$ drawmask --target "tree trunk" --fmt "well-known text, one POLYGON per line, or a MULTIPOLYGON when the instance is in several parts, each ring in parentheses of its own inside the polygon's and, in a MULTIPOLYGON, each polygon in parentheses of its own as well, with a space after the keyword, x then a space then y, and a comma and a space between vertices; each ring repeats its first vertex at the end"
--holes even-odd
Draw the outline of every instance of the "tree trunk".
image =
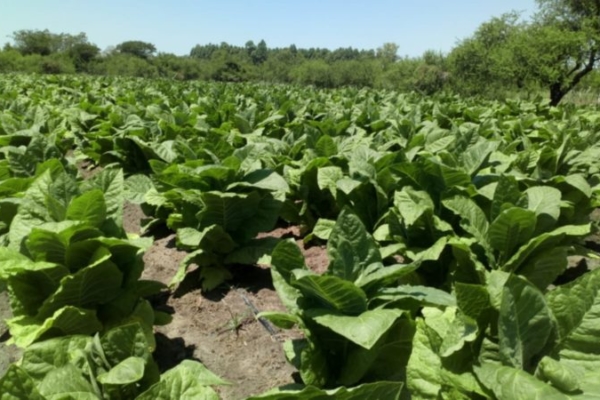
POLYGON ((578 70, 579 68, 579 63, 569 74, 575 73, 569 84, 563 85, 563 82, 559 81, 554 83, 550 85, 550 106, 557 106, 566 94, 570 91, 580 82, 583 77, 592 71, 596 61, 596 57, 597 51, 595 50, 590 52, 589 58, 583 69, 578 70))
POLYGON ((565 95, 566 95, 567 91, 563 90, 562 85, 559 83, 555 83, 550 86, 550 106, 557 106, 565 95))

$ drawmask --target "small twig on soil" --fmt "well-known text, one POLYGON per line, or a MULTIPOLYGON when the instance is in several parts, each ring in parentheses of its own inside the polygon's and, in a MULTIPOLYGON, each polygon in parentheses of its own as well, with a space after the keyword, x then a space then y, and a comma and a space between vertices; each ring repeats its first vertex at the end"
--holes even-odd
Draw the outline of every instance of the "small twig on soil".
POLYGON ((255 317, 249 317, 241 318, 237 317, 239 318, 234 318, 227 323, 226 326, 216 331, 217 335, 219 335, 229 331, 235 331, 236 335, 239 335, 239 331, 242 327, 255 321, 255 317))
POLYGON ((242 327, 255 321, 254 315, 250 316, 246 313, 242 316, 238 315, 234 315, 228 307, 228 310, 231 316, 231 319, 227 321, 227 323, 219 329, 216 330, 217 335, 219 335, 229 331, 234 331, 239 336, 239 331, 242 327))
POLYGON ((263 326, 269 333, 271 336, 276 337, 277 333, 271 324, 265 319, 261 317, 257 317, 260 312, 254 304, 240 291, 238 291, 238 293, 243 300, 253 313, 255 317, 263 326))

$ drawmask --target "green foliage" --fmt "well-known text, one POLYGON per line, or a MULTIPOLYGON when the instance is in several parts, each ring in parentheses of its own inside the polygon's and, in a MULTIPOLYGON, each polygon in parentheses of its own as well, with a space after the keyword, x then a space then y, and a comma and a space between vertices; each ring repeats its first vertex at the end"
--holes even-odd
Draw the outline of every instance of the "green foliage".
POLYGON ((331 261, 327 272, 320 276, 307 270, 302 256, 296 245, 288 241, 280 243, 272 253, 272 273, 274 285, 291 314, 273 313, 262 313, 264 317, 283 329, 297 325, 304 333, 304 338, 287 342, 285 346, 287 359, 298 369, 305 384, 320 387, 350 386, 377 380, 397 380, 401 375, 407 359, 400 356, 391 365, 385 349, 393 348, 399 351, 411 342, 414 329, 411 319, 405 317, 403 310, 378 307, 375 301, 380 290, 396 279, 413 271, 414 267, 409 265, 383 266, 377 246, 358 218, 348 212, 342 212, 331 234, 328 249, 331 261), (385 359, 389 369, 385 370, 377 365, 385 359))
MULTIPOLYGON (((273 283, 287 311, 266 312, 261 315, 282 329, 297 327, 304 335, 283 347, 289 360, 298 370, 303 384, 278 389, 257 398, 364 397, 369 390, 382 398, 403 396, 419 398, 530 398, 538 394, 575 398, 598 393, 598 270, 572 276, 575 269, 567 269, 570 255, 591 255, 583 240, 595 230, 588 215, 600 204, 600 120, 592 107, 553 107, 544 102, 507 101, 491 102, 446 95, 425 96, 353 87, 323 90, 280 85, 185 82, 95 77, 7 75, 1 78, 0 111, 0 233, 4 246, 0 256, 0 279, 10 295, 16 317, 8 323, 15 342, 36 347, 49 338, 64 339, 72 334, 102 337, 123 324, 140 323, 145 343, 153 344, 150 327, 166 318, 152 309, 144 298, 162 287, 140 279, 142 252, 149 239, 127 239, 121 227, 121 205, 125 199, 141 205, 147 216, 146 234, 161 224, 176 233, 176 245, 189 252, 173 283, 180 282, 194 263, 205 290, 222 283, 236 264, 270 264, 273 283), (306 245, 326 243, 329 266, 322 274, 309 270, 296 243, 267 237, 270 229, 298 225, 306 245), (101 170, 81 183, 72 163, 83 159, 101 170)), ((149 388, 145 398, 180 395, 172 388, 191 385, 189 397, 208 395, 205 372, 200 366, 167 374, 153 389, 146 385, 147 358, 126 353, 109 344, 118 341, 116 336, 101 343, 104 354, 110 346, 120 359, 103 364, 101 373, 80 372, 82 363, 49 374, 53 378, 64 376, 85 393, 95 381, 100 391, 149 388)), ((429 51, 416 63, 402 59, 390 66, 371 58, 369 66, 391 78, 423 67, 444 71, 446 59, 429 51)), ((21 366, 10 369, 7 380, 20 379, 21 385, 1 383, 3 390, 18 390, 33 398, 52 392, 51 377, 41 387, 21 366)), ((228 54, 224 46, 207 58, 186 59, 192 63, 246 62, 242 55, 228 54)), ((164 74, 178 65, 176 56, 159 55, 151 60, 136 59, 164 74)), ((359 66, 348 51, 325 63, 334 80, 345 66, 359 66)), ((249 63, 248 75, 271 63, 271 57, 260 66, 249 63)), ((73 361, 64 350, 52 359, 73 361)), ((423 92, 432 81, 423 78, 423 92)))
POLYGON ((19 365, 11 365, 6 373, 0 380, 0 389, 6 398, 25 399, 80 398, 91 399, 145 399, 168 398, 188 399, 195 398, 218 399, 216 392, 209 386, 229 384, 215 375, 198 362, 192 361, 185 361, 162 375, 159 374, 158 367, 152 358, 154 344, 148 341, 142 327, 137 322, 112 328, 101 335, 89 336, 75 335, 47 340, 28 346, 19 365))
POLYGON ((68 52, 75 47, 89 42, 85 33, 81 33, 77 35, 66 34, 64 33, 58 34, 52 33, 46 29, 45 31, 37 30, 21 30, 14 32, 12 36, 14 43, 14 48, 24 55, 37 54, 43 56, 47 56, 56 53, 61 53, 68 52))
POLYGON ((158 72, 155 66, 144 59, 130 54, 111 54, 100 59, 99 62, 90 67, 90 71, 95 74, 114 76, 122 76, 152 78, 158 76, 158 72))
POLYGON ((126 54, 134 56, 139 58, 146 59, 151 58, 156 51, 156 47, 152 44, 147 42, 139 41, 126 41, 121 43, 116 46, 115 50, 122 54, 126 54))
POLYGON ((7 322, 14 342, 23 348, 34 342, 51 337, 74 334, 91 334, 125 321, 140 321, 150 337, 154 318, 152 307, 142 297, 153 293, 144 289, 149 284, 140 280, 143 269, 142 254, 146 243, 125 240, 122 227, 123 177, 120 171, 106 170, 80 187, 71 175, 66 174, 59 163, 53 170, 49 169, 39 175, 24 192, 10 222, 10 229, 7 235, 8 245, 0 255, 0 279, 8 289, 13 315, 7 322))

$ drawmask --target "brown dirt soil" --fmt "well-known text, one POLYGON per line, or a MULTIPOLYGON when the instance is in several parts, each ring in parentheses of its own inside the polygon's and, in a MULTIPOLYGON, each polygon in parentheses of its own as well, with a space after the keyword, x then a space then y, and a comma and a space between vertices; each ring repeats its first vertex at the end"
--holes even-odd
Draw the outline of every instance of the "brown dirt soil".
MULTIPOLYGON (((201 293, 194 272, 189 272, 188 277, 173 294, 167 293, 159 302, 158 308, 172 313, 173 320, 170 324, 156 328, 157 346, 155 357, 163 370, 176 365, 184 359, 195 359, 200 361, 212 371, 231 382, 231 386, 215 388, 223 399, 243 399, 275 387, 293 383, 295 370, 285 359, 282 346, 285 339, 299 337, 299 331, 277 331, 277 335, 271 335, 261 323, 253 318, 252 311, 244 300, 244 296, 260 311, 286 311, 272 285, 268 268, 259 266, 242 266, 232 269, 231 288, 218 289, 208 293, 201 293)), ((145 253, 144 260, 146 265, 143 278, 168 283, 176 272, 179 264, 187 253, 176 249, 174 234, 155 238, 153 246, 145 253)), ((307 257, 307 264, 315 270, 322 272, 328 263, 323 246, 305 249, 301 239, 296 236, 299 232, 296 228, 280 228, 267 235, 277 237, 295 237, 307 257)), ((139 233, 142 213, 138 206, 126 203, 124 210, 124 225, 128 233, 139 233)))
POLYGON ((6 292, 0 292, 0 377, 3 376, 9 365, 17 361, 21 358, 22 351, 14 345, 7 345, 6 342, 9 339, 8 330, 4 320, 12 317, 12 313, 10 307, 8 297, 6 292))
POLYGON ((267 237, 284 238, 293 238, 301 250, 305 258, 305 262, 308 268, 317 273, 321 274, 327 270, 329 262, 327 255, 326 247, 322 245, 310 246, 306 244, 302 238, 302 235, 298 226, 291 226, 284 228, 278 228, 270 232, 262 233, 257 236, 259 238, 267 237))

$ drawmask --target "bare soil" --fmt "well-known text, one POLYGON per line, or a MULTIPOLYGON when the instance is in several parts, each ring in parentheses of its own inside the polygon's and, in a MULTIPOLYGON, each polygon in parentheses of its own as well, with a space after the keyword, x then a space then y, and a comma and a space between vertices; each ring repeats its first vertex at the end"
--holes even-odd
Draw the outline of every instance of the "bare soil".
POLYGON ((21 358, 22 351, 17 347, 13 345, 7 345, 6 342, 10 337, 8 333, 8 329, 5 320, 11 318, 12 314, 9 303, 9 300, 6 292, 0 292, 0 377, 3 376, 9 365, 17 361, 21 358))

